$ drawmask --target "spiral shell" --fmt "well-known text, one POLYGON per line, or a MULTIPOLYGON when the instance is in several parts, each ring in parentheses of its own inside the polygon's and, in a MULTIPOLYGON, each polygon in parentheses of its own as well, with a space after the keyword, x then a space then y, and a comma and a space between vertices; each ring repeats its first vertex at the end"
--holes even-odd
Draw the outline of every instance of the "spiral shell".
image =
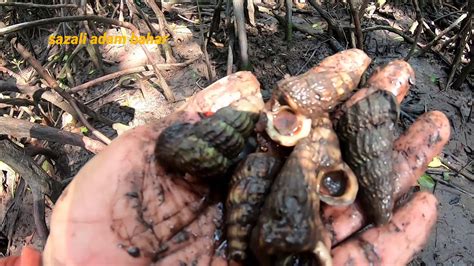
POLYGON ((348 97, 351 91, 354 90, 360 81, 362 75, 372 60, 361 50, 357 49, 351 49, 333 55, 323 60, 318 66, 314 67, 307 72, 297 76, 286 78, 277 83, 277 87, 272 97, 272 102, 269 109, 265 111, 268 119, 267 128, 267 132, 273 140, 284 146, 294 146, 301 139, 305 137, 310 133, 309 120, 331 111, 339 104, 348 97), (289 130, 281 130, 282 127, 275 126, 273 117, 278 117, 280 112, 289 109, 291 110, 296 118, 287 120, 296 120, 296 123, 289 123, 289 130), (298 129, 293 134, 292 129, 298 129), (281 132, 290 132, 290 134, 285 134, 281 132))
POLYGON ((367 206, 371 206, 368 210, 369 214, 374 222, 378 225, 387 223, 390 220, 394 202, 393 194, 394 190, 394 180, 395 176, 392 163, 392 150, 393 142, 395 138, 394 133, 399 111, 399 107, 395 97, 392 93, 385 91, 379 90, 353 104, 342 117, 339 123, 339 129, 342 147, 345 152, 343 155, 344 158, 354 171, 359 181, 362 199, 367 206))
POLYGON ((311 251, 322 238, 319 229, 323 228, 319 215, 319 198, 315 190, 316 187, 313 169, 312 154, 307 152, 299 143, 292 152, 277 176, 263 207, 256 227, 258 247, 270 254, 274 254, 278 252, 296 252, 311 251))
POLYGON ((237 111, 229 107, 225 107, 218 110, 214 115, 205 118, 194 124, 184 123, 177 123, 163 130, 158 139, 156 147, 156 156, 161 164, 174 170, 180 172, 186 172, 190 174, 202 177, 210 177, 225 173, 230 166, 235 162, 238 155, 243 149, 245 144, 245 139, 252 133, 254 126, 254 121, 251 114, 245 112, 237 111))
POLYGON ((227 209, 228 213, 227 222, 227 232, 230 258, 239 261, 246 259, 246 253, 251 231, 256 222, 265 198, 268 193, 273 180, 281 165, 280 159, 267 153, 255 153, 249 155, 234 174, 231 180, 231 187, 227 201, 227 209))

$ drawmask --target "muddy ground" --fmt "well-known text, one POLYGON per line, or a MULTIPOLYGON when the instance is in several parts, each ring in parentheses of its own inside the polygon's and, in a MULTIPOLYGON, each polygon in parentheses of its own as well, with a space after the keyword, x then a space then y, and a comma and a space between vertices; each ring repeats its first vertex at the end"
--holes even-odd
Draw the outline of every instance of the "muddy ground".
MULTIPOLYGON (((436 110, 444 112, 450 118, 452 129, 451 139, 440 157, 446 163, 473 172, 474 125, 472 88, 466 83, 458 90, 445 89, 449 67, 437 55, 428 53, 409 61, 416 73, 416 82, 402 105, 403 113, 400 120, 400 126, 405 128, 411 124, 413 119, 427 111, 436 110)), ((169 85, 174 91, 177 97, 177 102, 170 104, 155 87, 141 88, 132 82, 130 86, 119 86, 106 95, 102 95, 119 81, 110 81, 80 93, 81 100, 88 101, 94 100, 88 105, 111 119, 133 126, 151 122, 170 113, 192 95, 211 83, 206 78, 206 65, 201 58, 186 67, 168 70, 163 73, 169 85)), ((473 180, 452 172, 449 181, 437 182, 433 190, 439 201, 439 218, 428 244, 413 261, 413 265, 432 265, 436 263, 455 265, 474 265, 474 215, 473 180)), ((300 32, 295 32, 293 43, 289 47, 284 38, 284 34, 274 17, 263 14, 257 18, 256 27, 248 27, 249 55, 253 72, 261 83, 263 97, 268 98, 277 81, 288 74, 293 75, 303 73, 326 57, 334 53, 325 39, 319 39, 300 32)), ((367 33, 365 41, 365 50, 373 60, 368 73, 370 73, 378 66, 406 55, 411 46, 405 43, 396 35, 381 31, 367 33)), ((172 43, 176 59, 180 62, 201 56, 199 26, 175 17, 168 19, 174 25, 180 25, 179 30, 186 40, 181 43, 172 43)), ((78 147, 51 144, 60 155, 60 159, 57 163, 57 175, 65 179, 71 177, 94 155, 78 147)), ((25 197, 21 206, 11 247, 8 253, 16 255, 25 243, 37 243, 31 214, 32 204, 30 197, 25 197)), ((212 69, 218 79, 226 75, 227 48, 223 40, 222 24, 221 29, 210 44, 208 48, 212 69)), ((295 14, 295 22, 309 26, 320 25, 324 31, 324 22, 315 12, 308 14, 295 14)), ((78 70, 76 78, 78 85, 99 75, 89 75, 87 70, 93 67, 89 62, 82 71, 78 70)), ((115 137, 118 133, 111 128, 95 122, 96 127, 110 137, 115 137)), ((4 193, 0 210, 3 217, 11 197, 4 193)), ((407 28, 413 20, 410 12, 399 20, 406 24, 401 26, 407 28)), ((45 42, 33 41, 34 46, 40 51, 45 42)), ((113 53, 103 47, 104 54, 114 61, 113 53)), ((107 67, 110 72, 117 68, 117 64, 112 64, 107 67)), ((443 175, 432 174, 433 178, 443 180, 443 175)), ((403 14, 403 9, 394 14, 403 14)))

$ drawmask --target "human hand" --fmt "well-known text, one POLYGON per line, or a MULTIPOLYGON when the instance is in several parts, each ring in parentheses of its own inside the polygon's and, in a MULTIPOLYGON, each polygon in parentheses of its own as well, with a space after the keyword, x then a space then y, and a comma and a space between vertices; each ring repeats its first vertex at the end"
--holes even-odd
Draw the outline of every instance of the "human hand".
MULTIPOLYGON (((51 222, 51 231, 43 256, 44 264, 91 265, 103 264, 124 265, 148 265, 154 261, 158 264, 175 265, 181 263, 203 265, 215 265, 228 263, 215 250, 214 235, 223 218, 219 204, 208 199, 208 187, 193 182, 190 178, 184 179, 165 171, 155 160, 154 153, 156 141, 162 129, 177 121, 195 122, 199 119, 198 112, 214 111, 232 103, 236 106, 262 105, 258 81, 248 72, 240 72, 223 79, 200 93, 180 112, 163 119, 159 124, 140 127, 125 133, 89 162, 77 175, 58 201, 54 209, 51 222)), ((436 199, 429 193, 417 193, 407 204, 396 211, 392 220, 387 226, 370 229, 355 238, 333 249, 334 264, 338 265, 351 260, 356 264, 369 262, 366 256, 372 257, 374 263, 387 261, 405 264, 425 242, 436 219, 436 199)), ((405 134, 399 138, 395 144, 396 161, 395 166, 399 173, 397 195, 403 195, 423 172, 433 156, 439 153, 449 137, 449 124, 443 113, 431 112, 419 118, 405 134)), ((323 207, 323 216, 335 244, 353 234, 366 223, 360 207, 355 204, 345 208, 323 207)))

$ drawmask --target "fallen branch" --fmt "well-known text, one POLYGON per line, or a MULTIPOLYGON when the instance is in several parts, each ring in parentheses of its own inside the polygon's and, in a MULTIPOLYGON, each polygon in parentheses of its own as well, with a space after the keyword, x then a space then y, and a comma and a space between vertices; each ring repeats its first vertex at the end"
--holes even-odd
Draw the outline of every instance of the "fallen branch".
POLYGON ((34 191, 38 191, 46 195, 54 202, 58 199, 61 192, 62 187, 61 183, 54 180, 40 167, 39 167, 31 157, 27 156, 25 152, 18 146, 8 139, 4 139, 0 141, 0 158, 25 180, 28 185, 34 191))
POLYGON ((65 99, 66 99, 76 112, 82 124, 83 124, 91 131, 93 135, 106 144, 110 144, 111 140, 106 136, 94 128, 87 120, 82 112, 79 108, 76 100, 69 94, 60 88, 56 80, 51 77, 44 67, 41 66, 40 62, 33 57, 29 51, 27 51, 25 47, 18 42, 17 43, 15 37, 11 42, 14 47, 20 54, 38 73, 48 83, 49 87, 55 91, 65 99))
POLYGON ((444 35, 450 31, 465 19, 468 15, 467 13, 466 13, 462 15, 457 19, 448 27, 442 31, 430 42, 418 52, 415 56, 420 56, 422 55, 438 42, 438 40, 442 38, 444 35))
MULTIPOLYGON (((110 80, 126 75, 145 71, 153 66, 148 65, 147 66, 143 66, 126 69, 115 72, 98 78, 69 89, 72 94, 77 92, 91 87, 104 82, 110 80)), ((159 69, 164 70, 170 69, 176 67, 185 67, 191 64, 198 59, 198 57, 186 61, 181 63, 162 64, 158 64, 154 65, 159 69)))
POLYGON ((98 153, 106 147, 103 143, 85 136, 65 131, 55 128, 33 123, 24 120, 7 117, 0 117, 0 134, 10 135, 16 138, 35 138, 63 144, 67 144, 81 147, 95 154, 98 153))
POLYGON ((18 146, 8 139, 0 140, 0 157, 4 163, 8 165, 17 173, 18 173, 30 188, 33 195, 33 214, 36 230, 41 240, 43 245, 45 244, 49 233, 45 220, 45 212, 44 195, 47 195, 54 203, 58 199, 64 186, 59 182, 53 179, 29 156, 25 153, 23 149, 18 146))
POLYGON ((78 8, 78 6, 74 4, 56 4, 52 5, 40 4, 31 3, 13 2, 0 2, 0 7, 3 6, 9 6, 33 8, 43 8, 50 9, 69 8, 78 8))

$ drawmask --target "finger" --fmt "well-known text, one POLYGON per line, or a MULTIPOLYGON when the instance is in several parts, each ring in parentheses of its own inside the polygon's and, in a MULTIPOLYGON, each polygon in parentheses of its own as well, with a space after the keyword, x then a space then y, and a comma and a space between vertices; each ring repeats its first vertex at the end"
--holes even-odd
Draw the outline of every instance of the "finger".
POLYGON ((368 95, 376 90, 385 90, 391 92, 396 96, 398 103, 401 103, 408 92, 411 83, 412 85, 415 78, 414 71, 408 63, 402 60, 395 60, 381 68, 378 68, 372 75, 367 82, 367 87, 358 91, 348 100, 344 104, 345 108, 348 108, 358 101, 364 98, 368 95))
POLYGON ((251 72, 245 71, 240 71, 225 77, 217 81, 195 95, 183 106, 177 110, 179 111, 206 112, 215 112, 219 109, 228 106, 232 106, 241 111, 260 111, 264 105, 262 96, 260 90, 260 85, 257 79, 251 72))
MULTIPOLYGON (((450 128, 449 121, 443 113, 437 111, 433 111, 420 116, 404 135, 401 136, 394 144, 394 169, 397 174, 395 184, 397 189, 395 196, 398 197, 407 191, 412 184, 416 183, 417 179, 427 169, 427 164, 431 161, 433 157, 439 154, 449 139, 450 133, 450 128)), ((332 235, 332 241, 333 245, 343 240, 361 228, 366 222, 362 209, 357 202, 347 207, 341 208, 326 206, 323 210, 323 218, 332 235)))
POLYGON ((426 242, 429 236, 431 229, 436 222, 437 212, 437 203, 436 199, 432 194, 425 192, 415 193, 413 198, 405 205, 395 212, 394 216, 389 224, 383 226, 370 229, 355 238, 348 241, 333 249, 332 253, 334 265, 406 265, 413 258, 414 254, 420 250, 426 242))
POLYGON ((221 222, 222 218, 222 213, 219 213, 218 207, 214 204, 202 212, 202 215, 188 226, 184 228, 168 242, 161 246, 162 252, 158 253, 156 258, 155 263, 159 265, 210 265, 211 260, 218 260, 219 258, 215 252, 215 241, 213 237, 216 228, 216 224, 221 222))

